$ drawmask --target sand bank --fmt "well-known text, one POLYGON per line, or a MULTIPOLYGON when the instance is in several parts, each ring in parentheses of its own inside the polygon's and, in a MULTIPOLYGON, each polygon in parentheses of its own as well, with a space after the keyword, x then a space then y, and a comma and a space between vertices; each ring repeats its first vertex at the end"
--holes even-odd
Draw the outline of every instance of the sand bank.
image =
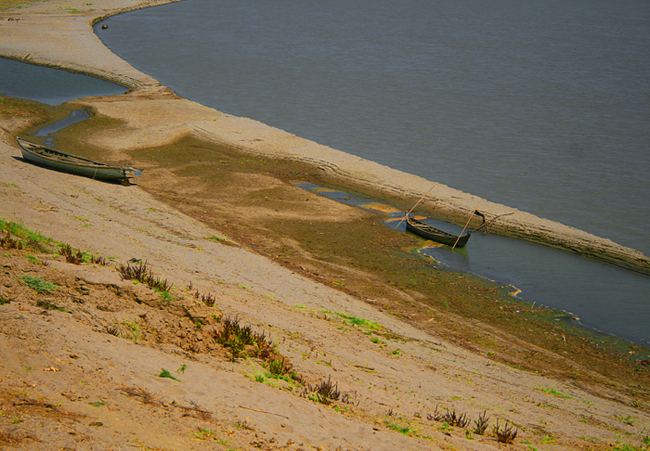
MULTIPOLYGON (((130 89, 130 94, 121 98, 85 102, 101 113, 130 122, 137 130, 133 137, 116 142, 107 137, 98 139, 107 147, 136 148, 160 144, 190 133, 209 141, 231 144, 250 152, 308 162, 337 177, 373 190, 412 200, 418 199, 432 187, 432 181, 383 166, 298 137, 250 119, 233 117, 180 98, 153 78, 137 70, 107 49, 93 32, 92 24, 103 18, 122 12, 170 2, 166 0, 140 2, 133 0, 112 0, 92 4, 73 2, 65 9, 56 2, 43 2, 23 7, 18 13, 9 13, 5 17, 16 16, 20 21, 2 21, 0 45, 0 55, 28 62, 63 68, 92 75, 121 84, 130 89)), ((650 259, 642 253, 577 229, 499 204, 485 200, 480 203, 480 210, 490 222, 489 233, 521 239, 561 249, 620 266, 644 274, 650 274, 650 259)), ((421 208, 431 210, 437 217, 463 225, 482 199, 476 196, 439 184, 433 194, 422 201, 421 208)), ((482 221, 475 216, 469 227, 478 227, 482 221)))

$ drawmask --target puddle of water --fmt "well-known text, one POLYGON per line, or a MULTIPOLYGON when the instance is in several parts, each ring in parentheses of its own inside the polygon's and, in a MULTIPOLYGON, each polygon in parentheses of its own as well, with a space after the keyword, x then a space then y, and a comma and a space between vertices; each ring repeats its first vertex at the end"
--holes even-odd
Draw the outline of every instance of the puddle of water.
POLYGON ((90 117, 89 113, 85 110, 75 110, 66 118, 42 128, 37 131, 34 136, 39 137, 47 137, 45 143, 45 144, 49 146, 53 145, 53 139, 50 135, 59 131, 69 126, 87 119, 90 117))

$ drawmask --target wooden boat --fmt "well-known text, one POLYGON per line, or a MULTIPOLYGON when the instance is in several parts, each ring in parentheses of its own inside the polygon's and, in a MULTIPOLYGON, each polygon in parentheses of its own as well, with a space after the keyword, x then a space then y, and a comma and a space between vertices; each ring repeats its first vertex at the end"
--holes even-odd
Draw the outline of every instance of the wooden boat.
POLYGON ((449 246, 464 247, 472 234, 469 232, 459 238, 459 237, 436 228, 422 222, 414 218, 407 214, 406 217, 406 230, 410 232, 430 240, 438 242, 449 246))
POLYGON ((109 164, 98 162, 82 157, 65 153, 49 148, 45 146, 33 143, 22 138, 17 138, 23 157, 27 160, 38 165, 92 178, 96 179, 120 181, 125 184, 129 184, 129 177, 138 176, 143 172, 130 167, 109 164))

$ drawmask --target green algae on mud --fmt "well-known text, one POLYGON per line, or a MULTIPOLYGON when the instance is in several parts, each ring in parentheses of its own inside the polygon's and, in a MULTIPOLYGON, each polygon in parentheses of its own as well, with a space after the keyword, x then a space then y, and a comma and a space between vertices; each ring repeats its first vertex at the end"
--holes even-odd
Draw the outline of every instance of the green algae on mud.
MULTIPOLYGON (((164 167, 178 177, 177 186, 182 192, 171 190, 163 194, 144 183, 140 187, 224 232, 241 245, 267 256, 297 272, 358 297, 436 334, 455 341, 498 360, 532 371, 543 372, 577 380, 606 382, 592 373, 575 369, 574 360, 608 378, 627 381, 637 386, 641 379, 649 381, 648 371, 635 371, 635 356, 644 350, 626 342, 589 332, 565 320, 566 313, 544 308, 534 308, 528 303, 509 296, 509 289, 480 277, 441 269, 429 260, 411 251, 419 242, 416 238, 384 226, 384 214, 360 210, 348 219, 314 219, 309 204, 317 208, 313 201, 300 201, 308 194, 290 183, 298 180, 343 189, 357 188, 357 193, 369 197, 380 197, 379 193, 361 192, 358 187, 343 186, 316 168, 286 160, 252 156, 237 148, 205 143, 188 137, 159 148, 131 151, 131 157, 145 167, 164 167)), ((353 207, 340 205, 341 214, 353 207)))
POLYGON ((28 129, 24 131, 27 134, 35 132, 37 127, 39 128, 48 123, 53 123, 65 117, 67 113, 66 107, 53 107, 30 100, 11 97, 0 94, 0 120, 4 121, 9 120, 21 120, 26 122, 28 129))
MULTIPOLYGON (((362 299, 421 328, 512 366, 589 384, 623 385, 636 397, 649 400, 650 371, 637 365, 638 355, 648 351, 623 341, 585 331, 563 320, 563 313, 544 308, 533 309, 529 304, 509 296, 507 288, 476 276, 444 270, 411 250, 420 243, 417 239, 383 225, 384 215, 327 200, 293 185, 293 181, 303 181, 381 199, 403 209, 412 199, 388 199, 380 193, 362 189, 329 177, 319 168, 293 161, 255 156, 233 146, 218 145, 187 137, 160 147, 128 151, 133 164, 146 170, 137 185, 159 199, 226 234, 234 241, 297 272, 362 299)), ((109 161, 115 158, 110 151, 85 144, 86 138, 111 128, 124 133, 124 125, 118 121, 95 116, 55 134, 58 143, 73 153, 109 161)))

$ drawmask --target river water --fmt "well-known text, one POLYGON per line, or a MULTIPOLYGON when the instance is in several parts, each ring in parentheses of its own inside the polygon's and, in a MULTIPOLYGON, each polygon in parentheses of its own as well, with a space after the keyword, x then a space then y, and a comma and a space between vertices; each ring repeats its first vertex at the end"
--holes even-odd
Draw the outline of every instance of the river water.
POLYGON ((99 36, 114 52, 185 97, 237 116, 249 117, 343 151, 501 203, 587 231, 650 254, 650 188, 650 2, 639 1, 578 0, 574 1, 382 0, 324 1, 310 0, 245 0, 239 1, 189 0, 109 18, 107 30, 96 29, 99 36))
POLYGON ((33 100, 53 106, 59 105, 65 102, 87 96, 123 94, 127 89, 116 84, 81 74, 76 74, 46 67, 37 66, 14 60, 4 58, 0 58, 0 92, 6 96, 33 100))

